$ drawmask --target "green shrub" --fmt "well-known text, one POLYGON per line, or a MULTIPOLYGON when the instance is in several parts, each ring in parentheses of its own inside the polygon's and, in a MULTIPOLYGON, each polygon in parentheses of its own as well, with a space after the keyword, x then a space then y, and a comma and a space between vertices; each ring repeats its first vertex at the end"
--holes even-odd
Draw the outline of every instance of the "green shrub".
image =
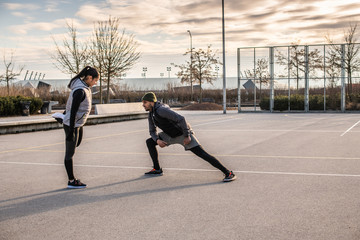
POLYGON ((262 110, 270 110, 270 101, 269 97, 263 97, 260 102, 259 105, 262 110))
MULTIPOLYGON (((323 110, 324 108, 324 100, 323 95, 310 95, 309 98, 309 109, 312 110, 323 110)), ((279 111, 284 111, 288 110, 288 106, 289 102, 288 97, 287 95, 279 95, 274 97, 274 110, 279 111)), ((293 110, 298 110, 303 111, 304 109, 304 96, 302 95, 291 95, 290 100, 290 109, 293 110)), ((267 96, 261 100, 260 104, 259 104, 262 110, 269 110, 270 108, 270 100, 267 96)), ((328 95, 327 97, 327 108, 329 103, 328 100, 328 95)))
POLYGON ((43 102, 40 98, 30 97, 19 96, 13 97, 15 96, 12 96, 8 97, 0 97, 0 116, 4 116, 21 115, 22 111, 22 106, 21 102, 24 101, 31 101, 30 106, 30 114, 33 114, 38 112, 41 108, 43 104, 43 102))
POLYGON ((38 98, 31 98, 30 110, 30 114, 33 114, 38 112, 41 108, 43 104, 43 103, 42 99, 38 98))
POLYGON ((309 110, 324 110, 324 96, 322 95, 310 95, 309 98, 309 110))
POLYGON ((283 96, 279 95, 281 96, 275 96, 274 101, 274 110, 283 111, 288 110, 288 96, 283 96))
POLYGON ((293 110, 304 110, 304 97, 303 95, 299 95, 295 94, 297 95, 291 95, 290 100, 290 109, 293 110))
POLYGON ((13 101, 8 97, 1 97, 0 100, 0 115, 3 116, 11 115, 15 115, 15 105, 13 101))

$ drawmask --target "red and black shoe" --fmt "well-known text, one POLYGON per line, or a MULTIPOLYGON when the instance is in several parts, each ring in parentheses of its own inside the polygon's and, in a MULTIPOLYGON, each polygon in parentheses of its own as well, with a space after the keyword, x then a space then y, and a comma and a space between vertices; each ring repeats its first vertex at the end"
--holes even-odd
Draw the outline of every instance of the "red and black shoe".
POLYGON ((237 178, 235 174, 231 171, 225 176, 226 177, 222 180, 225 182, 228 182, 233 181, 237 178))
POLYGON ((68 187, 66 188, 71 189, 75 189, 86 188, 87 185, 83 183, 78 179, 74 179, 71 183, 71 181, 68 181, 68 187))
POLYGON ((150 171, 145 173, 145 175, 161 176, 163 175, 163 172, 161 168, 159 169, 153 169, 150 171))

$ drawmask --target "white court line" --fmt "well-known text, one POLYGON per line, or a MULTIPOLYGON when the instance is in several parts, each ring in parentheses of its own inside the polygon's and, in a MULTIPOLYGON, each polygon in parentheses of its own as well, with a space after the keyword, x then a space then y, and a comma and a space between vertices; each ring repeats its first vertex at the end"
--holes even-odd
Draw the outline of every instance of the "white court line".
MULTIPOLYGON (((252 174, 257 174, 280 175, 287 175, 310 176, 317 176, 340 177, 360 177, 360 175, 350 174, 345 174, 323 173, 312 173, 290 172, 277 172, 255 171, 238 171, 234 170, 233 172, 237 173, 252 174)), ((149 167, 144 167, 122 166, 100 165, 73 165, 77 167, 101 168, 107 168, 128 169, 149 169, 149 167)), ((38 163, 16 162, 6 162, 0 161, 0 164, 4 164, 25 165, 50 166, 65 166, 62 164, 42 163, 38 163)), ((176 168, 163 168, 164 170, 183 171, 209 172, 217 172, 220 170, 208 169, 196 169, 176 168)))
POLYGON ((360 120, 357 122, 347 130, 342 134, 341 133, 341 138, 343 136, 353 128, 359 123, 360 123, 360 120))
POLYGON ((198 124, 192 125, 193 127, 197 126, 201 126, 205 125, 214 124, 225 122, 231 121, 233 120, 237 120, 240 118, 231 118, 229 119, 224 120, 220 121, 217 121, 209 122, 198 124))
MULTIPOLYGON (((270 159, 268 158, 275 159, 307 159, 332 160, 360 160, 360 157, 344 157, 338 156, 340 157, 322 156, 295 156, 267 155, 250 155, 230 154, 213 154, 213 156, 218 157, 226 157, 249 158, 265 158, 270 159)), ((147 155, 150 153, 146 152, 117 152, 95 151, 77 151, 78 153, 85 154, 100 154, 129 155, 147 155)), ((22 150, 20 151, 29 152, 44 152, 61 153, 65 152, 62 150, 22 150)), ((159 155, 164 156, 188 156, 192 154, 188 153, 159 153, 159 155)))
MULTIPOLYGON (((344 131, 340 130, 310 130, 312 129, 306 130, 302 130, 284 129, 210 129, 208 130, 197 130, 197 132, 287 132, 291 133, 291 132, 310 133, 341 133, 344 131)), ((352 131, 355 132, 360 132, 360 131, 352 131)))

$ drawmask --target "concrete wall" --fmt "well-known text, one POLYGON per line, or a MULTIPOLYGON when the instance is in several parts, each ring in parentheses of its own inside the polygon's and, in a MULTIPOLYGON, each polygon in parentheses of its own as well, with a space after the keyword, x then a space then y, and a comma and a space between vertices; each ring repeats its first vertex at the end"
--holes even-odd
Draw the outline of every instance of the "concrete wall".
POLYGON ((141 112, 145 112, 144 107, 143 109, 142 104, 141 102, 137 102, 135 103, 126 103, 106 104, 96 104, 95 107, 95 114, 98 115, 111 114, 126 113, 141 112))

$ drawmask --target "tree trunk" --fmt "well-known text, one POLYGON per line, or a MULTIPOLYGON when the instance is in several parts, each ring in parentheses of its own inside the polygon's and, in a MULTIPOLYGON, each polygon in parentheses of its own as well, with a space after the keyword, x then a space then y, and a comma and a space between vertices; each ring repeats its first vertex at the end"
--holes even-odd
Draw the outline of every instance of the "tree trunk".
POLYGON ((260 77, 260 93, 259 100, 261 101, 262 87, 262 81, 260 77))
POLYGON ((110 103, 110 76, 108 76, 107 83, 107 92, 106 103, 110 103))
POLYGON ((200 93, 200 101, 198 102, 202 103, 202 74, 200 69, 199 74, 199 79, 200 93))
POLYGON ((103 72, 102 68, 102 64, 100 62, 99 67, 99 69, 98 69, 100 73, 100 79, 99 77, 100 84, 100 88, 99 86, 100 92, 100 104, 104 103, 103 102, 103 98, 102 87, 102 72, 103 72))
POLYGON ((7 93, 9 97, 10 95, 9 82, 8 78, 6 81, 7 83, 7 93))
POLYGON ((104 103, 103 102, 102 99, 103 101, 102 87, 102 80, 101 76, 99 80, 100 82, 100 104, 104 103))
POLYGON ((298 94, 299 86, 299 69, 297 66, 297 72, 296 76, 297 84, 297 92, 298 94))
POLYGON ((201 77, 199 82, 200 84, 199 83, 200 86, 200 103, 202 103, 202 82, 201 77))
POLYGON ((192 78, 190 79, 191 85, 191 101, 193 101, 193 83, 192 78))
POLYGON ((348 73, 348 92, 349 100, 351 103, 352 99, 352 82, 351 69, 349 68, 347 69, 348 73))

